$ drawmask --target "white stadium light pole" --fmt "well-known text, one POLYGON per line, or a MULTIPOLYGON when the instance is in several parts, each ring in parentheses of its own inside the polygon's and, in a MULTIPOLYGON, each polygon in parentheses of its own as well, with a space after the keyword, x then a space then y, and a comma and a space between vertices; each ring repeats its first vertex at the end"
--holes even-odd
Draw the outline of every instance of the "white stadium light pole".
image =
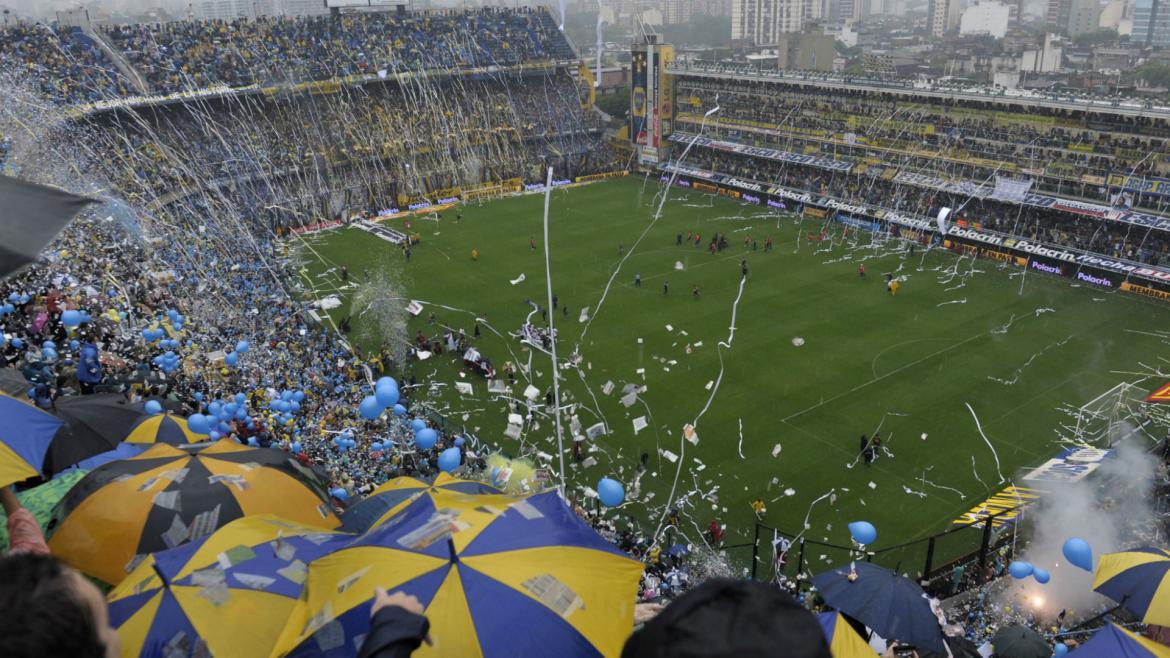
POLYGON ((543 228, 544 236, 544 251, 546 274, 547 310, 548 326, 551 349, 552 371, 554 402, 554 413, 558 453, 561 495, 565 496, 565 473, 563 440, 561 420, 561 409, 559 391, 559 376, 554 325, 555 313, 553 307, 553 289, 551 283, 551 272, 549 242, 549 210, 552 184, 553 168, 549 165, 547 172, 544 206, 543 228))

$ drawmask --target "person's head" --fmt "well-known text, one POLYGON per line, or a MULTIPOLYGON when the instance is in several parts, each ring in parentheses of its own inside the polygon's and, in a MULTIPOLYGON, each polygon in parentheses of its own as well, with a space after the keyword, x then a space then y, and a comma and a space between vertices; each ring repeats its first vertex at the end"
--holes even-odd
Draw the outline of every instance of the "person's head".
POLYGON ((69 656, 75 658, 106 658, 120 655, 118 636, 110 626, 106 602, 97 588, 76 571, 51 556, 31 553, 22 553, 0 559, 0 656, 15 658, 39 658, 45 656, 69 656))
POLYGON ((789 594, 775 587, 758 582, 728 579, 713 579, 705 582, 674 601, 627 640, 621 658, 675 658, 724 657, 749 658, 782 655, 788 658, 830 658, 830 653, 818 620, 789 594))

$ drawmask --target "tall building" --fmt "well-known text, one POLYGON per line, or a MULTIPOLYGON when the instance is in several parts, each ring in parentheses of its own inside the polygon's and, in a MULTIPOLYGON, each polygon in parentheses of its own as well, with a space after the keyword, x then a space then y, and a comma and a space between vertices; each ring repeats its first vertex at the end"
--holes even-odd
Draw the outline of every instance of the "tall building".
POLYGON ((1045 21, 1046 27, 1050 30, 1058 32, 1062 32, 1066 29, 1071 8, 1071 0, 1047 0, 1046 8, 1045 21))
POLYGON ((1101 11, 1099 0, 1070 0, 1068 21, 1065 27, 1068 35, 1074 37, 1097 30, 1101 11))
POLYGON ((693 0, 661 0, 660 8, 663 18, 663 23, 669 25, 686 23, 690 21, 693 11, 695 3, 693 0))
POLYGON ((734 0, 732 8, 732 40, 748 40, 757 45, 769 45, 778 43, 782 34, 802 31, 810 23, 821 17, 822 5, 821 0, 734 0))
POLYGON ((1137 0, 1133 22, 1132 41, 1145 46, 1160 47, 1170 46, 1170 3, 1165 0, 1137 0))
POLYGON ((952 32, 959 26, 960 16, 960 0, 929 0, 928 27, 932 37, 941 37, 948 33, 952 32))
POLYGON ((1002 39, 1006 34, 1008 27, 1011 10, 1009 6, 996 1, 981 1, 965 10, 962 15, 960 23, 960 34, 967 35, 976 35, 980 34, 1002 39))

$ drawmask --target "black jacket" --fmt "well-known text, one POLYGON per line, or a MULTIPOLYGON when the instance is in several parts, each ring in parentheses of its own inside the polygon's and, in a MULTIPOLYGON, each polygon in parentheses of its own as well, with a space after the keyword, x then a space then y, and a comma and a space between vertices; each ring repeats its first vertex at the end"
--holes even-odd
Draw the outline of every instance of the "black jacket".
POLYGON ((363 642, 359 654, 359 658, 408 658, 422 642, 429 632, 429 622, 425 616, 414 614, 396 605, 388 605, 378 610, 371 620, 370 629, 363 642))

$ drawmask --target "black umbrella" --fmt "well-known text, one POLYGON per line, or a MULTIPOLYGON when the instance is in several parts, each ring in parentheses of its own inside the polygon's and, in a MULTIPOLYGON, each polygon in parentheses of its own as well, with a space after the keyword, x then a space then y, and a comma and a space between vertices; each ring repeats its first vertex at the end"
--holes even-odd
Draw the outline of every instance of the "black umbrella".
POLYGON ((994 635, 991 643, 994 649, 994 655, 1000 658, 1050 658, 1053 653, 1052 647, 1037 632, 1022 626, 1014 625, 1002 628, 994 635))
POLYGON ((51 443, 44 464, 44 473, 48 477, 85 459, 111 450, 125 438, 145 414, 141 404, 132 404, 118 393, 60 397, 55 403, 55 414, 66 422, 51 443))
POLYGON ((4 367, 0 369, 0 392, 14 397, 26 399, 27 394, 32 385, 17 368, 4 367))
POLYGON ((938 620, 924 591, 914 582, 891 571, 866 562, 858 562, 853 565, 835 569, 815 576, 813 582, 822 597, 829 606, 860 621, 886 640, 897 640, 924 649, 945 653, 946 649, 938 620))
MULTIPOLYGON (((957 636, 945 636, 945 642, 950 652, 950 658, 983 658, 975 643, 965 638, 957 636)), ((920 658, 947 658, 947 652, 918 651, 920 658)))
POLYGON ((54 188, 0 175, 0 206, 3 210, 3 219, 0 223, 0 280, 13 274, 37 259, 39 253, 85 206, 95 201, 54 188))

